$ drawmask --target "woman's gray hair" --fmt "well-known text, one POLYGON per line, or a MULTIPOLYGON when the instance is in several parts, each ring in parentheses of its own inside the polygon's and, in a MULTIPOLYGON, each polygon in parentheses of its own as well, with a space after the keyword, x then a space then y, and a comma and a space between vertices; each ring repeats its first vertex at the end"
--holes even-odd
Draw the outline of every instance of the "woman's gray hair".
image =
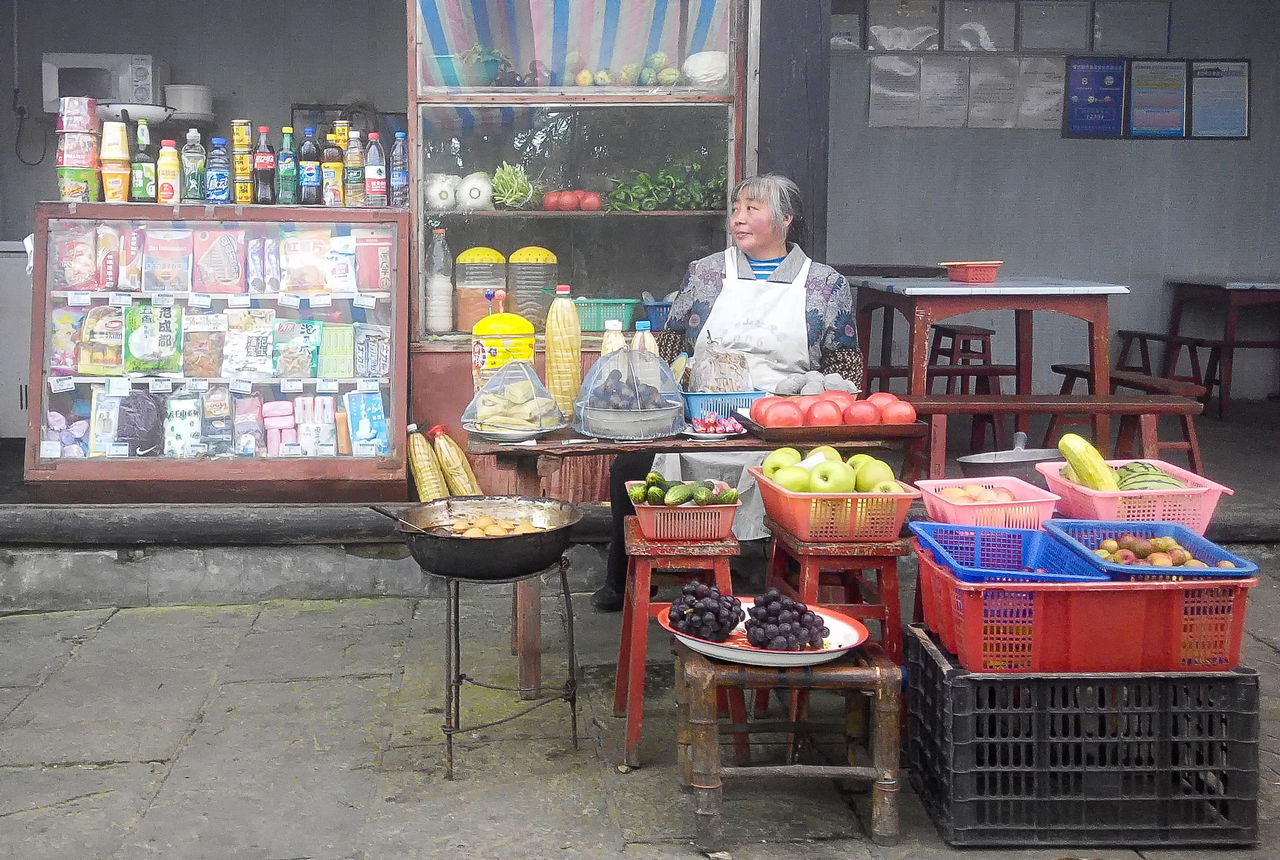
POLYGON ((770 211, 773 225, 781 230, 788 216, 793 218, 790 235, 794 235, 803 221, 802 204, 799 188, 791 178, 775 173, 767 173, 743 179, 736 184, 730 199, 731 203, 741 198, 753 199, 765 203, 770 211))

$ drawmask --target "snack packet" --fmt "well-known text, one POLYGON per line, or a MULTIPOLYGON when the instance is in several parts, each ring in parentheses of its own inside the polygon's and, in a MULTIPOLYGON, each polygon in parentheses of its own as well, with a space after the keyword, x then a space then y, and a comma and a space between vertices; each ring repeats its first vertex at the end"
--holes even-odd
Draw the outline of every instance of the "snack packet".
POLYGON ((162 399, 149 392, 135 389, 121 399, 117 413, 116 441, 128 443, 130 456, 158 456, 163 450, 164 403, 162 399))
POLYGON ((190 291, 192 280, 192 230, 156 230, 146 230, 142 268, 142 290, 149 292, 185 293, 190 291))
POLYGON ((201 402, 198 396, 176 394, 166 399, 164 429, 164 456, 185 457, 194 456, 190 446, 201 444, 202 425, 201 402))
POLYGON ((97 278, 100 289, 111 290, 118 282, 119 272, 121 235, 119 227, 102 221, 96 225, 96 246, 97 278))
POLYGON ((699 351, 699 356, 691 365, 689 391, 701 393, 719 393, 744 392, 753 390, 751 375, 744 355, 735 351, 723 348, 709 340, 699 351))
POLYGON ((80 375, 97 376, 122 375, 123 347, 125 322, 120 308, 107 305, 95 305, 86 312, 83 319, 80 337, 78 371, 80 375))
POLYGON ((275 311, 270 308, 252 308, 248 309, 228 309, 226 314, 228 325, 223 350, 221 375, 225 377, 270 377, 273 373, 273 346, 275 311))
POLYGON ((239 456, 258 456, 265 453, 265 445, 266 439, 262 413, 262 398, 256 395, 234 397, 234 453, 239 456))
POLYGON ((327 227, 322 229, 306 228, 284 234, 279 243, 279 261, 282 278, 280 289, 285 292, 310 293, 326 291, 329 266, 327 258, 330 248, 330 231, 327 227))
POLYGON ((90 425, 88 437, 88 453, 90 457, 105 457, 112 444, 117 441, 117 431, 119 420, 119 410, 123 397, 107 395, 101 387, 95 387, 92 394, 90 425))
POLYGON ((328 266, 326 283, 330 291, 336 294, 350 295, 357 292, 356 267, 356 240, 352 235, 332 236, 329 245, 329 250, 326 259, 328 266))
POLYGON ((391 330, 389 326, 361 323, 355 323, 353 327, 354 333, 354 376, 364 378, 389 376, 391 372, 391 330))
POLYGON ((142 274, 145 231, 143 227, 131 224, 122 226, 119 239, 118 273, 114 288, 120 291, 140 292, 142 285, 142 274))
POLYGON ((193 237, 194 267, 192 288, 195 292, 237 294, 246 292, 247 286, 245 260, 245 229, 219 228, 195 230, 193 237))
POLYGON ((78 372, 78 345, 81 334, 83 321, 86 314, 86 309, 61 306, 52 309, 50 313, 50 346, 49 373, 54 376, 73 375, 78 372))
POLYGON ((211 378, 220 376, 223 360, 223 353, 228 324, 227 316, 223 314, 188 314, 183 321, 182 373, 189 378, 211 378))
POLYGON ((276 376, 280 378, 310 378, 315 376, 319 348, 322 336, 323 324, 317 321, 310 321, 290 319, 276 319, 274 341, 276 376))
POLYGON ((50 228, 49 245, 49 260, 52 277, 51 284, 53 290, 78 291, 93 291, 103 289, 99 282, 96 253, 96 231, 94 222, 60 223, 50 228))
POLYGON ((201 398, 202 412, 202 439, 210 456, 225 456, 233 453, 234 430, 232 397, 227 385, 216 385, 209 388, 201 398))
POLYGON ((157 306, 146 303, 129 307, 125 314, 124 369, 126 373, 178 373, 181 369, 182 333, 182 308, 178 306, 157 306))

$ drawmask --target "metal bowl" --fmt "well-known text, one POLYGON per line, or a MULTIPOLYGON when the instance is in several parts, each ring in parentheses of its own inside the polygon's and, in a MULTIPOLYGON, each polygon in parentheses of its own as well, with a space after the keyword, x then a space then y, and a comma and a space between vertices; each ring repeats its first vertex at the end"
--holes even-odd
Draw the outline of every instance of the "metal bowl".
POLYGON ((533 575, 556 563, 569 545, 569 529, 582 518, 575 505, 561 500, 518 496, 463 496, 437 500, 410 508, 399 516, 403 522, 396 526, 415 560, 426 573, 472 581, 502 581, 533 575), (466 538, 457 535, 431 532, 434 528, 446 528, 459 517, 483 515, 510 520, 529 519, 540 531, 524 535, 466 538), (415 531, 413 527, 423 529, 426 533, 415 531))
POLYGON ((1018 478, 1041 488, 1048 488, 1045 479, 1035 468, 1035 463, 1064 458, 1057 448, 1030 449, 1025 447, 1027 439, 1026 434, 1020 431, 1015 434, 1012 449, 964 456, 957 458, 963 476, 976 478, 1001 476, 1018 478))

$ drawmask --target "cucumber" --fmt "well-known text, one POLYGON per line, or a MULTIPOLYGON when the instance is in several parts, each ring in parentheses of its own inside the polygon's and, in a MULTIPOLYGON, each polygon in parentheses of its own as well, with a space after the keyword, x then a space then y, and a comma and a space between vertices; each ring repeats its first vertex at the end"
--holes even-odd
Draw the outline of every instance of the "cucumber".
POLYGON ((713 494, 711 489, 700 485, 693 490, 692 498, 696 505, 703 506, 710 504, 713 499, 713 494))
POLYGON ((729 504, 735 504, 738 500, 739 494, 737 488, 728 488, 714 498, 713 503, 718 505, 729 504))
POLYGON ((660 486, 650 486, 646 492, 648 503, 652 505, 663 505, 666 491, 660 486))
POLYGON ((713 492, 716 490, 715 482, 708 480, 690 482, 697 486, 701 486, 713 492))
POLYGON ((665 479, 661 472, 655 471, 650 471, 645 479, 645 485, 650 486, 659 485, 665 482, 665 479))
POLYGON ((694 488, 684 484, 679 484, 666 491, 663 502, 667 506, 677 506, 693 498, 694 488))
POLYGON ((645 503, 647 496, 647 487, 643 484, 635 484, 628 489, 628 496, 633 504, 641 504, 645 503))

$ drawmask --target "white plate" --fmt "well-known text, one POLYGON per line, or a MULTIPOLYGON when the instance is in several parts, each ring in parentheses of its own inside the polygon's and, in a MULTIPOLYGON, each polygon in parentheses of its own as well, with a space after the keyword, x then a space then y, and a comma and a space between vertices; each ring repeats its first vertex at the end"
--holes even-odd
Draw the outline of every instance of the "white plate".
MULTIPOLYGON (((794 667, 821 664, 838 658, 867 639, 870 633, 859 621, 825 608, 810 605, 809 608, 821 617, 829 631, 826 641, 827 647, 820 650, 793 652, 772 651, 753 647, 746 642, 745 621, 741 621, 723 644, 687 635, 674 629, 665 612, 658 615, 658 621, 663 628, 677 637, 691 649, 709 657, 742 664, 770 667, 794 667)), ((754 598, 741 598, 745 612, 754 604, 754 598)))
POLYGON ((745 429, 739 432, 725 433, 709 433, 696 431, 687 426, 681 431, 681 435, 697 440, 713 440, 731 438, 744 435, 748 432, 745 429))
POLYGON ((122 102, 98 102, 99 119, 117 121, 122 119, 121 110, 128 111, 130 121, 145 120, 149 123, 157 123, 165 121, 174 114, 174 109, 163 105, 120 103, 122 102))
POLYGON ((538 438, 563 429, 565 425, 538 430, 513 430, 507 431, 491 429, 480 430, 473 424, 464 423, 463 427, 471 435, 483 440, 498 442, 515 442, 538 438))

